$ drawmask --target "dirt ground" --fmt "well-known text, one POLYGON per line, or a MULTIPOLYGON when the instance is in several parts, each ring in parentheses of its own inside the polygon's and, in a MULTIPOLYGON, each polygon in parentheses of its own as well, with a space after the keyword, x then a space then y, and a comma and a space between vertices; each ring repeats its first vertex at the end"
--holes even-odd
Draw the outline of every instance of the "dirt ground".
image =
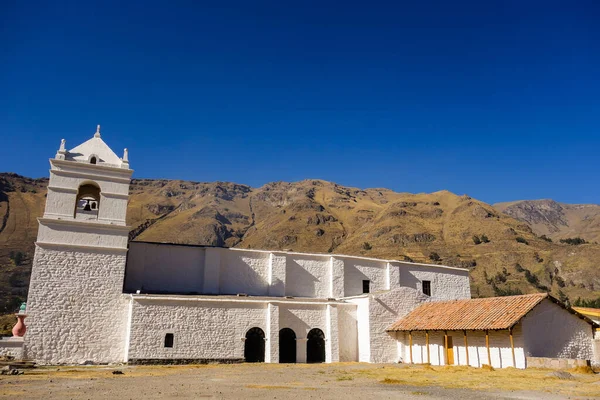
POLYGON ((337 363, 333 364, 244 364, 230 365, 75 367, 42 367, 26 371, 22 376, 0 376, 0 399, 161 399, 168 398, 187 399, 210 398, 263 399, 396 399, 576 399, 600 398, 600 374, 571 372, 572 379, 561 379, 552 375, 552 371, 537 369, 520 370, 508 369, 492 371, 465 367, 412 366, 389 364, 337 363), (118 370, 123 374, 112 374, 118 370))

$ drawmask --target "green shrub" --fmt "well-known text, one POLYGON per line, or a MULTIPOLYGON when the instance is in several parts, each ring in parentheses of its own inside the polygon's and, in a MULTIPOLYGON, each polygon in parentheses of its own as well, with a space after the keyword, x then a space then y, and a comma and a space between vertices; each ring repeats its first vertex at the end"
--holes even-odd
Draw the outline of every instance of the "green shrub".
POLYGON ((475 245, 478 245, 482 243, 482 242, 478 236, 474 235, 472 238, 473 241, 475 245))
POLYGON ((518 263, 516 263, 515 266, 515 270, 518 272, 524 272, 524 268, 518 263))
POLYGON ((10 259, 11 259, 15 266, 20 266, 22 263, 24 258, 24 254, 23 253, 19 251, 15 252, 16 251, 11 251, 9 255, 10 259))
POLYGON ((546 236, 547 235, 543 235, 539 237, 541 238, 541 239, 546 241, 548 242, 552 242, 552 239, 546 236))
POLYGON ((485 243, 489 243, 490 241, 488 237, 484 234, 485 235, 481 235, 481 242, 485 243))
POLYGON ((431 252, 429 255, 429 259, 433 261, 440 261, 442 260, 438 253, 434 252, 431 252))
POLYGON ((578 245, 587 243, 585 240, 579 237, 575 237, 577 238, 572 238, 560 239, 560 242, 563 243, 571 245, 578 245))
POLYGON ((515 238, 515 239, 518 243, 522 243, 526 245, 528 245, 529 244, 527 240, 524 238, 520 236, 518 237, 515 238))
POLYGON ((363 249, 368 251, 372 249, 372 245, 370 243, 366 242, 364 242, 362 246, 363 249))

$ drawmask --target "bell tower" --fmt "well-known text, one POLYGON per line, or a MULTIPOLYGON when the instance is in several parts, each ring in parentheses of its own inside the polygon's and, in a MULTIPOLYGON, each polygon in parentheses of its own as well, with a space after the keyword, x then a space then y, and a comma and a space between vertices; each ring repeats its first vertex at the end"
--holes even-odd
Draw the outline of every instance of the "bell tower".
POLYGON ((91 139, 67 151, 64 138, 54 158, 50 159, 50 177, 44 215, 40 218, 27 305, 29 323, 24 345, 26 358, 48 364, 69 363, 78 364, 91 360, 102 363, 123 361, 126 329, 126 301, 122 294, 129 230, 126 224, 126 215, 132 171, 129 167, 127 148, 120 159, 102 139, 99 126, 91 139))

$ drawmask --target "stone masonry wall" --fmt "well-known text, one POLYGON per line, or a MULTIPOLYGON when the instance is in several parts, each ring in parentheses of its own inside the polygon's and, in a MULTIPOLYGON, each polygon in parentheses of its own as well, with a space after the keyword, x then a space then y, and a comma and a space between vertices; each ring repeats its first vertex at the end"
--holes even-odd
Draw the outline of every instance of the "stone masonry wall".
POLYGON ((28 316, 27 321, 28 329, 24 343, 25 356, 40 363, 53 363, 79 364, 88 361, 96 363, 122 362, 124 356, 126 321, 126 302, 121 293, 125 266, 125 252, 107 252, 110 250, 71 250, 61 247, 55 249, 36 246, 27 307, 28 316))

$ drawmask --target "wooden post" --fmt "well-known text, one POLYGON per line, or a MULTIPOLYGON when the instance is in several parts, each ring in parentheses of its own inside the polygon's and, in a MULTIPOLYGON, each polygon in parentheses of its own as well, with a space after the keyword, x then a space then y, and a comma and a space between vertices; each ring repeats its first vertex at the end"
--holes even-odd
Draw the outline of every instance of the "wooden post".
POLYGON ((413 355, 412 348, 413 344, 412 335, 412 331, 409 331, 409 344, 410 362, 412 365, 413 361, 413 355))
POLYGON ((430 356, 429 339, 429 333, 430 332, 426 331, 426 338, 427 356, 427 363, 430 364, 430 356))
POLYGON ((491 367, 492 365, 490 349, 489 344, 489 332, 490 331, 486 330, 486 344, 488 359, 488 363, 490 366, 491 367))
POLYGON ((516 360, 515 353, 513 335, 512 328, 513 327, 509 328, 510 341, 512 354, 513 366, 514 367, 516 368, 516 360))
POLYGON ((448 338, 447 331, 444 331, 444 349, 445 361, 445 365, 448 365, 448 338))
POLYGON ((468 367, 469 365, 469 351, 468 347, 467 332, 468 331, 464 330, 464 340, 466 355, 466 361, 468 367))

